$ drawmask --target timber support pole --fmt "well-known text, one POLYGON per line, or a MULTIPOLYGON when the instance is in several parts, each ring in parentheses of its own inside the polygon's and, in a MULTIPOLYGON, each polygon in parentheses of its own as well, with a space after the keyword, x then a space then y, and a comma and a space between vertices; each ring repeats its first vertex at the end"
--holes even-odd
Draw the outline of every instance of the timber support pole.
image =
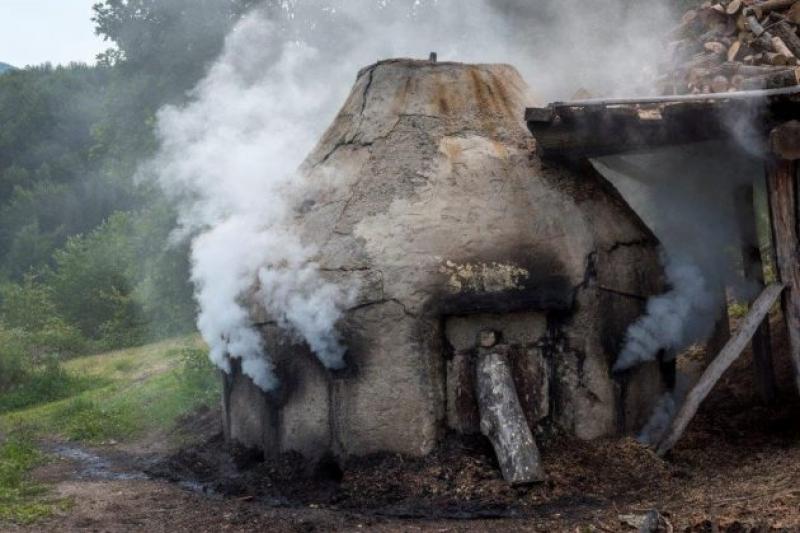
POLYGON ((800 242, 798 238, 798 201, 797 194, 798 160, 800 160, 800 122, 791 121, 775 128, 770 135, 770 146, 776 159, 767 162, 767 183, 774 248, 777 261, 777 271, 780 281, 787 287, 782 297, 782 308, 788 336, 790 356, 794 370, 796 386, 800 392, 800 242))
MULTIPOLYGON (((736 211, 739 215, 739 231, 743 270, 744 277, 758 286, 760 291, 765 287, 764 262, 758 236, 756 217, 754 185, 747 184, 737 189, 735 196, 736 211)), ((762 400, 766 405, 775 402, 777 388, 772 357, 771 336, 770 324, 769 320, 764 320, 754 335, 752 341, 753 363, 752 367, 755 383, 762 400)), ((752 299, 749 304, 753 303, 752 299)))
POLYGON ((683 435, 689 424, 699 410, 700 406, 727 369, 736 361, 751 340, 763 320, 767 319, 770 310, 784 291, 785 287, 780 284, 772 284, 765 289, 753 304, 740 329, 705 370, 701 377, 688 394, 679 411, 673 419, 667 432, 662 440, 658 445, 656 450, 659 456, 663 456, 671 450, 683 435))

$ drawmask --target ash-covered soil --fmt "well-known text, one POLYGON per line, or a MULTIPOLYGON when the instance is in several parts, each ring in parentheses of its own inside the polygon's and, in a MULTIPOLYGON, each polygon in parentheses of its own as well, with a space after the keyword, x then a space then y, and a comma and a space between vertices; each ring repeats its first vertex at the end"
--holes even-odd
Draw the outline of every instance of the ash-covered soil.
POLYGON ((663 460, 631 438, 588 442, 553 437, 540 443, 548 475, 547 483, 524 488, 511 488, 501 479, 490 445, 480 437, 467 439, 452 437, 431 456, 420 459, 384 454, 350 460, 340 467, 331 461, 312 468, 299 456, 290 454, 268 462, 255 452, 226 446, 221 435, 162 459, 148 469, 150 475, 172 481, 189 482, 213 495, 247 501, 262 506, 323 509, 381 520, 399 520, 417 523, 489 521, 497 525, 511 523, 548 531, 575 531, 579 526, 600 531, 625 531, 618 515, 660 510, 678 531, 800 531, 800 403, 793 389, 788 359, 775 357, 784 396, 773 406, 763 406, 753 391, 749 354, 744 356, 721 382, 672 454, 663 460))
MULTIPOLYGON (((170 454, 157 444, 164 436, 153 436, 153 442, 88 451, 102 459, 113 476, 86 476, 86 465, 76 464, 83 455, 77 452, 67 463, 49 465, 38 475, 56 484, 57 494, 70 499, 75 505, 53 520, 22 531, 277 531, 588 531, 634 531, 619 518, 658 509, 676 531, 717 532, 800 531, 800 402, 793 387, 791 367, 785 356, 776 357, 776 370, 781 379, 782 397, 773 405, 764 407, 754 393, 748 354, 721 381, 673 453, 663 460, 630 438, 590 442, 554 438, 540 442, 549 480, 541 485, 511 489, 501 478, 490 448, 482 438, 450 439, 432 455, 422 460, 388 454, 354 459, 340 467, 329 461, 312 468, 299 456, 288 454, 275 461, 266 461, 256 452, 227 446, 218 431, 219 413, 208 411, 186 418, 179 432, 202 437, 199 443, 170 454)), ((781 345, 779 338, 775 353, 786 354, 781 345)))

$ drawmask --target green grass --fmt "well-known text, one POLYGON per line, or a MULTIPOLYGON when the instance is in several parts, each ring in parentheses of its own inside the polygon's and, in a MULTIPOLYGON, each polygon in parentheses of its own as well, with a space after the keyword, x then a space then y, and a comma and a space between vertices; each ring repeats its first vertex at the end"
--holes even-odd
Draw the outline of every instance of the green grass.
MULTIPOLYGON (((72 387, 73 394, 26 408, 0 414, 0 430, 19 428, 36 435, 93 443, 136 438, 150 431, 166 428, 180 416, 199 406, 216 400, 220 391, 216 374, 207 359, 205 350, 195 338, 164 342, 157 344, 71 360, 62 365, 65 373, 82 385, 72 387)), ((0 395, 0 406, 4 399, 0 395)))
POLYGON ((146 346, 79 358, 68 361, 47 375, 0 397, 0 437, 0 472, 0 525, 5 521, 29 523, 51 514, 64 503, 49 501, 46 488, 27 481, 29 472, 44 460, 33 444, 39 439, 76 441, 91 444, 106 443, 110 441, 129 442, 151 434, 171 434, 178 418, 201 406, 214 404, 219 399, 219 380, 207 357, 207 351, 197 337, 189 337, 146 346))
POLYGON ((32 372, 22 383, 5 393, 0 395, 0 415, 10 412, 56 401, 74 396, 88 390, 109 384, 107 380, 82 376, 66 371, 61 365, 51 364, 46 364, 32 372))
POLYGON ((44 457, 29 438, 23 437, 14 437, 6 440, 0 447, 0 523, 4 521, 28 524, 35 522, 51 514, 57 507, 62 506, 63 502, 47 500, 47 488, 29 480, 27 475, 30 470, 44 461, 44 457))

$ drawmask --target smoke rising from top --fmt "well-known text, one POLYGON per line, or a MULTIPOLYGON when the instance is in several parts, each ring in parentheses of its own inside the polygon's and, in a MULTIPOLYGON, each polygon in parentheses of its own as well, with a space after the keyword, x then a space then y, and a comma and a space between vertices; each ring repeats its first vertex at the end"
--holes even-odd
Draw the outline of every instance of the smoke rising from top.
POLYGON ((347 176, 330 175, 326 183, 310 183, 297 170, 347 95, 357 70, 377 60, 397 56, 425 58, 435 50, 441 60, 512 63, 520 70, 541 100, 567 99, 581 87, 598 96, 653 92, 647 83, 664 50, 658 37, 672 17, 660 1, 595 0, 590 7, 582 0, 521 1, 481 0, 377 1, 371 0, 287 1, 257 10, 242 19, 228 37, 222 54, 182 106, 167 107, 158 114, 157 132, 160 146, 154 158, 143 168, 177 204, 180 213, 176 238, 192 238, 192 275, 199 307, 198 326, 217 365, 230 372, 230 359, 240 359, 244 373, 265 391, 278 386, 272 365, 249 311, 248 295, 254 291, 258 302, 278 325, 306 342, 328 368, 342 367, 344 350, 335 326, 355 297, 358 287, 336 285, 325 279, 315 261, 316 250, 301 241, 294 224, 296 208, 314 188, 334 187, 347 176))

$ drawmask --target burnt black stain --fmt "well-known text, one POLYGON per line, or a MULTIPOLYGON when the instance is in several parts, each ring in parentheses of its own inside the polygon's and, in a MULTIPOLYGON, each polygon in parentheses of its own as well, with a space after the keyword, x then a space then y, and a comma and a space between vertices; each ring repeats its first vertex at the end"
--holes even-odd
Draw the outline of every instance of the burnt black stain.
POLYGON ((464 315, 488 313, 499 314, 527 311, 568 311, 573 307, 574 291, 563 263, 554 253, 541 251, 526 251, 525 247, 521 247, 492 254, 455 260, 454 264, 495 264, 510 265, 525 270, 528 274, 522 279, 518 280, 517 287, 500 291, 464 290, 452 293, 447 286, 447 274, 442 274, 441 289, 432 296, 427 307, 426 314, 437 315, 464 315))

